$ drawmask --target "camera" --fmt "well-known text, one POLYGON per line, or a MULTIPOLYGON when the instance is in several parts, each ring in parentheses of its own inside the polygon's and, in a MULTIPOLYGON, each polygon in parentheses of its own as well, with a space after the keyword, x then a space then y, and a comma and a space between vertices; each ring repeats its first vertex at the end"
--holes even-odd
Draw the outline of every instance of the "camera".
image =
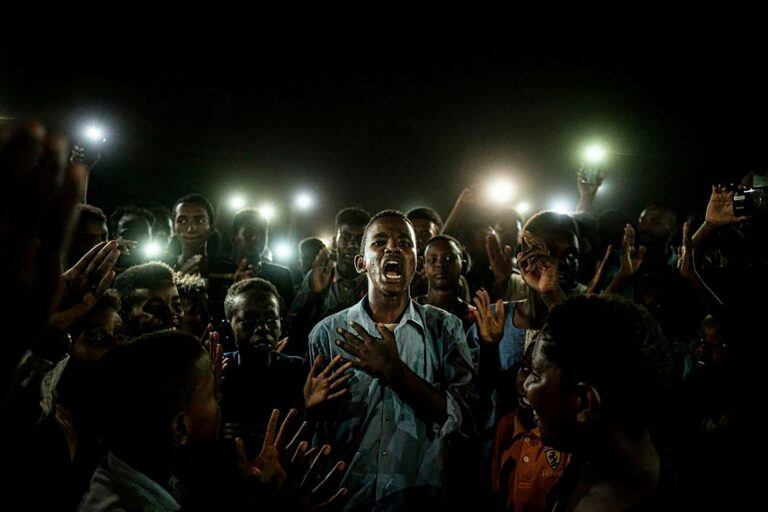
POLYGON ((737 190, 733 197, 733 208, 735 216, 750 216, 768 211, 768 175, 753 173, 753 183, 751 188, 741 188, 737 190))

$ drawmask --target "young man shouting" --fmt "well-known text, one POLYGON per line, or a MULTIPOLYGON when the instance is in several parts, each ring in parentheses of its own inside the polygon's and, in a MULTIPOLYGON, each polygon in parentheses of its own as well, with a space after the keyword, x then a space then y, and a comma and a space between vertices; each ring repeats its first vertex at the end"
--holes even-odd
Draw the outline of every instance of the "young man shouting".
MULTIPOLYGON (((351 493, 346 510, 392 510, 441 508, 443 501, 441 494, 445 473, 443 457, 447 435, 457 433, 467 434, 475 430, 471 409, 476 399, 473 370, 461 322, 457 317, 437 308, 416 304, 410 298, 410 283, 422 260, 417 256, 415 231, 411 223, 401 212, 387 210, 374 215, 364 231, 361 252, 354 259, 357 271, 367 275, 368 294, 357 304, 323 320, 310 334, 309 347, 315 370, 324 361, 329 362, 339 355, 350 361, 328 377, 326 371, 313 381, 318 388, 327 387, 338 389, 339 372, 351 367, 351 377, 345 382, 347 393, 330 392, 323 401, 306 399, 309 413, 319 415, 329 436, 348 457, 356 452, 346 483, 351 493)), ((305 388, 305 398, 321 395, 311 385, 305 388)))

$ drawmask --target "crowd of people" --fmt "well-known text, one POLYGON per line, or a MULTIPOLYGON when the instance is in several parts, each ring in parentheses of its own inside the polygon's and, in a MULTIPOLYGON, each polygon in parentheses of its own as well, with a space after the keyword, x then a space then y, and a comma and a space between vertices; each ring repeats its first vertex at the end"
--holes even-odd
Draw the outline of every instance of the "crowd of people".
POLYGON ((300 241, 296 262, 288 267, 270 261, 269 222, 255 210, 243 209, 224 225, 208 198, 185 190, 174 204, 125 204, 109 214, 81 199, 88 168, 70 155, 67 142, 38 124, 4 126, 1 140, 0 263, 5 290, 2 407, 5 500, 10 509, 39 510, 346 510, 454 510, 577 511, 722 509, 735 503, 755 439, 749 435, 758 404, 751 399, 749 377, 759 366, 760 299, 767 268, 765 212, 734 214, 734 187, 715 186, 689 219, 659 204, 648 205, 636 218, 621 210, 594 211, 593 202, 601 184, 576 180, 581 200, 574 214, 541 211, 525 217, 513 209, 490 209, 475 185, 464 189, 445 219, 431 207, 370 213, 352 204, 340 206, 330 247, 316 237, 300 241), (147 258, 136 246, 150 240, 163 247, 163 258, 147 258))

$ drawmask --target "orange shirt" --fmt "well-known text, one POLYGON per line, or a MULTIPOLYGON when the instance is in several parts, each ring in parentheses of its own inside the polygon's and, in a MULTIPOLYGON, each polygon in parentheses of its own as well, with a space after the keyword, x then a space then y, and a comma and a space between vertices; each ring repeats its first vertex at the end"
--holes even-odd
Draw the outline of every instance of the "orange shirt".
POLYGON ((494 492, 505 496, 506 507, 517 511, 545 511, 546 497, 551 487, 557 482, 570 459, 570 455, 546 446, 541 441, 538 428, 526 430, 514 412, 501 419, 497 426, 493 448, 492 469, 492 484, 494 492))

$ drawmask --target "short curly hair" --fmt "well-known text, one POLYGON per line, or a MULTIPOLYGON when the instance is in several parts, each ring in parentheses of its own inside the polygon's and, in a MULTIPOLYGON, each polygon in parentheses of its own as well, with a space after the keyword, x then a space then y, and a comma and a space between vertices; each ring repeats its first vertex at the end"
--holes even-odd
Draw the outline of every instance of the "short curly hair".
POLYGON ((606 414, 629 429, 641 431, 649 427, 671 383, 671 355, 667 341, 659 326, 646 309, 622 297, 578 296, 553 308, 539 337, 542 352, 548 361, 561 370, 562 384, 566 386, 585 381, 594 386, 602 397, 606 414))
POLYGON ((274 285, 270 282, 264 279, 258 278, 250 278, 235 283, 229 287, 227 294, 224 300, 224 311, 226 320, 229 322, 234 314, 236 300, 238 296, 248 292, 273 294, 277 300, 282 313, 284 306, 282 298, 274 285))
POLYGON ((113 285, 119 295, 122 307, 122 311, 127 311, 131 309, 135 300, 134 291, 141 289, 154 289, 162 284, 170 283, 174 283, 174 273, 170 266, 162 262, 150 262, 133 266, 128 268, 116 278, 113 285))
POLYGON ((434 209, 427 207, 419 207, 408 211, 406 215, 409 220, 421 219, 429 221, 433 223, 437 226, 439 231, 441 231, 443 227, 443 221, 441 217, 434 209))

